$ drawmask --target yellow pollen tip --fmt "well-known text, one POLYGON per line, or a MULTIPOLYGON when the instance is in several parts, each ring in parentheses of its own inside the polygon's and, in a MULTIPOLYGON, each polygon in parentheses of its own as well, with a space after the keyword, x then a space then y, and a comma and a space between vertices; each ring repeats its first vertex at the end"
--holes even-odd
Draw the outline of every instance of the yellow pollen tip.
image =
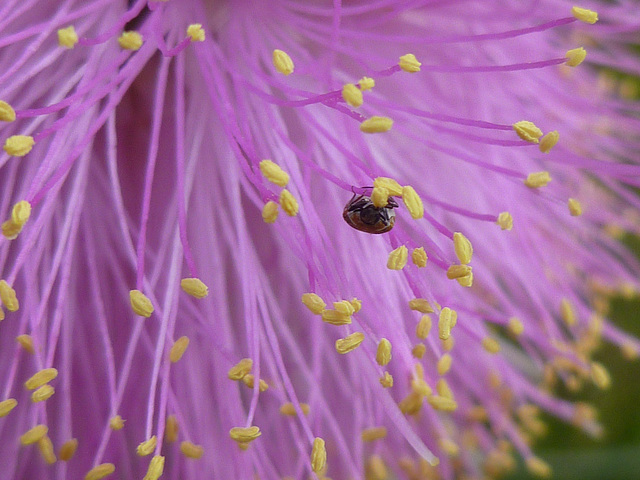
POLYGON ((130 290, 130 301, 132 309, 135 314, 146 317, 146 318, 150 317, 154 310, 154 308, 149 298, 144 295, 141 291, 137 290, 130 290))
POLYGON ((385 480, 389 479, 389 472, 385 463, 383 459, 378 455, 372 455, 367 461, 365 467, 365 480, 385 480))
POLYGON ((562 299, 560 306, 560 315, 564 322, 568 327, 572 327, 577 323, 577 319, 575 311, 573 306, 571 302, 567 299, 562 299))
POLYGON ((110 428, 115 431, 118 431, 123 429, 125 424, 125 420, 119 415, 116 415, 111 418, 110 417, 109 424, 110 428))
POLYGON ((156 447, 157 443, 157 437, 154 435, 149 438, 149 439, 142 442, 136 447, 136 452, 138 456, 145 456, 149 455, 153 452, 156 447))
POLYGON ((389 388, 393 387, 393 379, 392 375, 388 372, 384 372, 383 376, 379 379, 380 382, 383 388, 389 388))
POLYGON ((69 49, 73 49, 78 42, 78 36, 73 25, 64 28, 58 29, 57 34, 58 40, 58 44, 62 47, 69 49))
POLYGON ((395 180, 391 178, 387 177, 376 177, 373 182, 374 188, 384 188, 388 190, 390 196, 402 196, 403 191, 403 187, 395 180))
POLYGON ((523 332, 524 330, 524 326, 521 320, 516 317, 511 317, 508 321, 508 328, 511 333, 516 336, 520 336, 523 332))
POLYGON ((425 299, 420 298, 416 298, 408 301, 409 308, 414 311, 417 311, 423 313, 433 313, 434 310, 430 303, 425 299))
POLYGON ((399 270, 403 269, 407 262, 408 256, 408 250, 406 246, 403 245, 390 252, 388 257, 387 264, 387 268, 391 270, 399 270))
POLYGON ((437 371, 440 376, 444 375, 448 373, 451 367, 452 363, 452 358, 450 354, 446 353, 438 360, 437 365, 437 371))
POLYGON ((453 336, 450 335, 449 337, 441 341, 441 344, 444 351, 448 352, 452 350, 454 346, 454 340, 453 336))
POLYGON ((456 410, 458 406, 456 401, 452 399, 438 395, 432 395, 427 398, 428 403, 436 410, 447 412, 451 412, 456 410))
POLYGON ((459 454, 460 450, 459 446, 452 440, 447 438, 441 438, 438 442, 440 449, 446 454, 451 457, 455 457, 459 454))
POLYGON ((447 270, 446 276, 450 279, 460 279, 464 277, 469 277, 472 272, 472 268, 467 265, 451 265, 447 270))
POLYGON ((384 187, 374 187, 371 195, 371 199, 373 203, 376 208, 381 208, 385 207, 388 203, 389 194, 389 190, 384 187))
POLYGON ((419 322, 416 327, 416 336, 420 339, 425 339, 427 338, 432 326, 432 321, 430 316, 425 314, 421 318, 419 322))
POLYGON ((49 465, 54 464, 57 460, 54 452, 52 440, 47 436, 45 436, 37 442, 39 450, 45 462, 49 465))
POLYGON ((19 302, 17 298, 15 290, 4 280, 0 280, 0 299, 2 303, 6 307, 8 311, 13 312, 17 311, 19 308, 19 302))
POLYGON ((11 156, 22 157, 29 153, 34 146, 35 142, 32 136, 24 135, 14 135, 8 138, 7 138, 3 147, 4 151, 11 156))
POLYGON ((247 444, 252 441, 259 437, 261 434, 259 427, 255 426, 249 427, 235 427, 231 428, 229 433, 231 438, 235 441, 242 444, 247 444))
POLYGON ((164 469, 165 457, 160 455, 155 455, 151 460, 146 474, 143 478, 143 480, 158 480, 163 473, 164 469))
POLYGON ((185 457, 192 459, 198 459, 202 457, 204 450, 202 446, 193 444, 193 443, 187 441, 183 441, 180 446, 180 450, 185 457))
POLYGON ((36 403, 38 402, 45 401, 51 397, 55 393, 55 389, 50 385, 46 384, 36 390, 32 393, 31 398, 32 402, 36 403))
POLYGON ((8 103, 4 101, 0 101, 0 121, 11 122, 15 121, 16 117, 15 111, 12 106, 8 103))
POLYGON ((378 344, 377 348, 376 357, 376 362, 381 366, 386 366, 390 361, 392 357, 391 351, 392 347, 391 343, 386 338, 382 338, 378 344))
POLYGON ((7 416, 17 405, 18 404, 17 400, 13 399, 14 398, 10 398, 0 402, 0 418, 3 417, 7 416))
POLYGON ((403 201, 413 219, 418 219, 423 218, 424 214, 424 208, 423 203, 421 199, 414 189, 410 186, 404 186, 402 190, 402 195, 403 201))
POLYGON ((354 313, 355 313, 355 309, 349 300, 343 300, 341 301, 333 302, 334 309, 338 312, 343 315, 350 316, 354 313))
POLYGON ((499 353, 501 348, 499 343, 496 339, 489 337, 484 337, 481 342, 483 347, 487 352, 491 354, 495 354, 499 353))
POLYGON ((23 200, 16 203, 12 208, 11 221, 15 224, 21 227, 27 222, 30 217, 31 213, 31 205, 27 200, 23 200))
POLYGON ((325 310, 326 304, 321 297, 314 293, 306 293, 302 295, 302 303, 314 314, 320 314, 325 310))
POLYGON ((586 58, 587 52, 583 47, 579 47, 574 49, 568 50, 565 55, 568 60, 564 63, 571 67, 575 67, 581 64, 586 58))
POLYGON ((552 472, 551 468, 547 463, 540 459, 536 457, 528 457, 525 462, 527 470, 532 474, 537 477, 542 478, 549 478, 552 472))
POLYGON ((591 365, 591 378, 594 384, 599 388, 603 390, 608 389, 611 385, 611 378, 609 373, 603 365, 597 362, 593 362, 591 365))
POLYGON ((170 362, 174 363, 178 362, 182 357, 186 350, 189 344, 189 339, 187 336, 183 336, 175 341, 170 350, 169 356, 170 362))
POLYGON ((373 427, 365 429, 361 432, 361 438, 363 442, 370 442, 385 438, 387 435, 387 431, 386 427, 373 427))
POLYGON ((351 334, 344 338, 336 340, 335 345, 336 351, 341 354, 345 354, 350 352, 356 349, 363 342, 365 337, 362 332, 356 332, 351 334))
POLYGON ((314 440, 311 453, 311 467, 313 472, 317 473, 321 472, 325 469, 327 457, 325 445, 325 441, 321 437, 316 437, 314 440))
POLYGON ((228 371, 228 379, 239 381, 240 380, 251 371, 253 363, 252 359, 248 358, 244 358, 241 360, 228 371))
POLYGON ((513 128, 517 134, 521 139, 531 143, 539 143, 539 139, 544 133, 533 123, 529 121, 520 121, 513 124, 513 128))
POLYGON ((114 473, 115 469, 115 465, 111 463, 104 463, 94 467, 85 475, 84 480, 100 480, 114 473))
POLYGON ((365 76, 360 79, 358 83, 360 87, 361 91, 365 91, 370 90, 375 87, 375 81, 373 78, 367 77, 365 76))
POLYGON ((420 71, 421 63, 416 59, 415 55, 409 53, 404 55, 399 58, 399 62, 398 64, 403 71, 410 73, 415 73, 420 71))
POLYGON ((177 439, 179 430, 179 426, 175 415, 169 415, 167 418, 165 428, 165 440, 169 443, 174 443, 177 439))
POLYGON ((350 300, 350 302, 354 310, 354 313, 356 313, 360 311, 362 307, 362 301, 354 297, 354 298, 350 300))
POLYGON ((530 173, 524 181, 525 185, 530 188, 538 188, 546 186, 551 180, 549 172, 545 171, 536 172, 530 173))
POLYGON ((502 230, 506 230, 508 231, 512 230, 513 226, 513 218, 509 212, 501 212, 498 216, 496 223, 500 226, 502 230))
POLYGON ((285 52, 276 48, 273 52, 272 57, 273 64, 277 71, 284 75, 290 75, 294 70, 294 64, 290 56, 285 52))
POLYGON ((143 38, 141 34, 135 31, 124 31, 118 39, 118 44, 122 49, 127 50, 136 51, 140 49, 143 44, 143 38))
POLYGON ((296 216, 299 210, 299 206, 297 201, 294 197, 287 189, 283 189, 280 195, 279 200, 280 205, 287 215, 292 216, 296 216))
POLYGON ((23 334, 16 337, 16 340, 25 351, 30 354, 34 354, 35 352, 33 340, 31 336, 27 334, 23 334))
POLYGON ((1 224, 1 228, 3 236, 9 240, 15 239, 22 230, 22 226, 15 224, 12 220, 8 220, 1 224))
POLYGON ((77 449, 78 445, 78 440, 75 438, 71 438, 73 439, 68 440, 61 446, 59 451, 58 456, 61 461, 69 461, 74 455, 77 449))
POLYGON ((327 323, 334 325, 347 325, 352 323, 352 319, 349 315, 345 315, 335 310, 323 310, 321 313, 322 320, 327 323))
POLYGON ((423 247, 419 247, 412 250, 412 261, 418 268, 422 268, 426 267, 428 257, 423 247))
POLYGON ((388 131, 392 128, 393 122, 391 118, 380 116, 373 116, 363 121, 360 125, 360 130, 364 133, 380 133, 388 131))
POLYGON ((580 202, 576 199, 574 198, 569 198, 568 203, 568 208, 571 216, 581 216, 582 214, 582 206, 580 202))
POLYGON ((354 107, 358 107, 362 105, 363 101, 363 95, 361 90, 355 85, 351 83, 347 83, 349 84, 345 84, 342 90, 342 97, 347 104, 354 107))
POLYGON ((556 130, 549 132, 542 137, 539 144, 539 150, 543 153, 547 153, 558 143, 559 139, 559 134, 556 130))
POLYGON ((41 424, 37 425, 23 434, 20 438, 20 443, 24 446, 34 444, 44 437, 48 432, 48 426, 41 424))
POLYGON ((286 187, 289 181, 289 177, 288 173, 283 170, 280 166, 271 160, 267 159, 260 161, 259 167, 262 174, 267 180, 276 185, 282 187, 286 187))
POLYGON ((277 203, 273 201, 269 201, 263 206, 262 213, 262 217, 264 222, 269 224, 273 224, 276 220, 279 212, 277 203))
POLYGON ((423 358, 426 353, 426 347, 423 343, 418 343, 413 347, 412 352, 412 356, 418 359, 419 359, 423 358))
POLYGON ((198 278, 185 278, 181 280, 181 287, 183 291, 192 296, 199 299, 204 298, 208 295, 208 289, 207 285, 198 278))
POLYGON ((34 390, 48 383, 57 377, 58 373, 57 369, 53 368, 47 368, 39 371, 27 380, 24 385, 26 389, 30 390, 34 390))
POLYGON ((473 248, 471 243, 463 234, 459 232, 455 232, 453 236, 454 248, 455 253, 458 259, 462 265, 466 265, 471 262, 472 257, 473 253, 473 248))
POLYGON ((201 24, 190 24, 187 29, 187 35, 192 42, 203 42, 205 39, 205 32, 201 24))
POLYGON ((598 20, 598 13, 594 11, 576 6, 572 6, 571 12, 574 17, 580 21, 591 24, 595 24, 598 20))
POLYGON ((453 310, 448 307, 443 307, 439 315, 438 330, 439 328, 439 337, 441 340, 445 340, 449 338, 451 331, 457 320, 457 313, 453 310))
MULTIPOLYGON (((242 379, 242 382, 249 388, 253 389, 255 380, 254 375, 250 374, 246 374, 242 379)), ((261 379, 259 381, 259 385, 258 387, 260 392, 262 392, 266 391, 269 387, 265 380, 261 379)))
MULTIPOLYGON (((287 402, 280 407, 280 414, 287 416, 296 416, 297 414, 296 410, 294 406, 291 402, 287 402)), ((310 411, 310 406, 306 403, 300 403, 300 407, 304 415, 308 415, 310 411)))

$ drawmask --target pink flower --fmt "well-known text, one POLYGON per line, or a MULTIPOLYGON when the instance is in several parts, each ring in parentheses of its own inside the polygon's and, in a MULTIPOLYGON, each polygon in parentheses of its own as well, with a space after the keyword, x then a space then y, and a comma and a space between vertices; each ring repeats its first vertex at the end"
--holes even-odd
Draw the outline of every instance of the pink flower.
POLYGON ((28 1, 0 5, 0 134, 6 148, 0 159, 2 238, 0 242, 0 291, 5 319, 0 327, 0 462, 3 478, 158 478, 293 479, 320 478, 432 478, 509 471, 520 456, 535 474, 547 475, 548 465, 533 455, 529 441, 544 429, 537 415, 544 410, 597 435, 599 428, 589 407, 554 398, 551 384, 609 386, 608 373, 590 357, 602 340, 617 343, 630 358, 638 354, 640 344, 605 321, 608 295, 637 289, 640 265, 618 240, 615 232, 638 234, 640 107, 624 98, 634 84, 615 79, 606 72, 638 73, 638 61, 626 46, 638 39, 639 12, 634 2, 590 4, 600 15, 564 2, 393 2, 261 1, 199 2, 28 1))

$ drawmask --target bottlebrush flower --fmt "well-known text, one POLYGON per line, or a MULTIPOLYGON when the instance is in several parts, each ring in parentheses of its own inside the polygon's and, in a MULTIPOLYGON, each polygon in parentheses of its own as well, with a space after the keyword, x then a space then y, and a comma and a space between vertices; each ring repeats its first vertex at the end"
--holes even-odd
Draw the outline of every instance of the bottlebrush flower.
POLYGON ((605 321, 608 294, 636 291, 640 265, 612 233, 638 233, 639 107, 612 92, 606 69, 637 74, 637 60, 625 46, 636 40, 640 18, 634 1, 597 5, 599 15, 560 1, 508 2, 170 1, 164 2, 30 1, 0 5, 1 192, 0 291, 5 319, 0 326, 0 462, 3 478, 225 478, 235 479, 328 478, 471 478, 508 471, 520 455, 532 471, 545 477, 549 468, 531 452, 530 441, 545 429, 537 415, 543 410, 597 434, 592 409, 553 397, 554 381, 575 389, 590 381, 605 389, 610 383, 605 367, 590 359, 602 339, 619 344, 630 358, 637 354, 640 344, 605 321))

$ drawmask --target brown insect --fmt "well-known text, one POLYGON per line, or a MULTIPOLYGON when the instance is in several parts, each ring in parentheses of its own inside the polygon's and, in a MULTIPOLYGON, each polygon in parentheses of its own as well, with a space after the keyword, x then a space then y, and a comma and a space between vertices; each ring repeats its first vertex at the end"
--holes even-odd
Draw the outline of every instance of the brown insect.
POLYGON ((397 202, 391 197, 389 197, 387 206, 379 208, 374 205, 372 200, 368 195, 354 193, 353 197, 346 203, 343 213, 343 217, 347 224, 357 230, 372 234, 380 234, 385 233, 391 230, 395 223, 395 213, 393 209, 398 207, 397 202))

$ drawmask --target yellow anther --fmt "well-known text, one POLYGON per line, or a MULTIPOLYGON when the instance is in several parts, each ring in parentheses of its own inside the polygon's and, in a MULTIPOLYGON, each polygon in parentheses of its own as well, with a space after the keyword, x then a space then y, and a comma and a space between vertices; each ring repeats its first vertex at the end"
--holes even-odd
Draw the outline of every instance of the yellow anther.
POLYGON ((353 306, 350 301, 346 300, 342 300, 342 301, 333 302, 334 309, 338 312, 344 315, 349 316, 356 312, 353 306))
POLYGON ((408 256, 408 250, 406 246, 403 245, 390 252, 388 257, 387 264, 387 268, 393 270, 401 270, 406 265, 408 256))
POLYGON ((27 380, 24 385, 29 390, 34 390, 48 383, 57 377, 58 373, 57 369, 53 368, 47 368, 39 371, 27 380))
POLYGON ((387 431, 386 427, 373 427, 365 429, 361 432, 361 438, 363 442, 370 442, 385 438, 387 435, 387 431))
POLYGON ((392 128, 393 122, 391 118, 380 116, 372 116, 360 124, 360 130, 365 133, 379 133, 388 131, 392 128))
POLYGON ((48 426, 41 424, 37 425, 26 432, 20 437, 20 443, 25 446, 33 444, 37 442, 42 438, 48 433, 48 426))
POLYGON ((402 190, 402 195, 403 201, 413 219, 418 219, 423 218, 424 214, 424 207, 421 199, 414 189, 410 186, 404 186, 402 190))
POLYGON ((37 442, 40 453, 46 463, 50 465, 54 464, 57 460, 54 451, 52 442, 50 438, 46 435, 37 442))
POLYGON ((18 401, 12 398, 11 398, 1 401, 0 402, 0 418, 3 417, 7 416, 17 405, 18 401))
POLYGON ((423 313, 433 313, 434 310, 430 303, 425 299, 421 298, 414 298, 408 302, 409 308, 414 311, 417 311, 423 313))
POLYGON ((12 240, 16 238, 21 231, 23 226, 15 224, 11 219, 2 223, 1 226, 2 233, 8 240, 12 240))
POLYGON ((208 289, 207 285, 198 278, 183 278, 181 281, 181 287, 183 291, 192 296, 199 299, 204 298, 208 295, 208 289))
POLYGON ((577 321, 576 314, 573 306, 569 300, 565 298, 566 299, 562 299, 560 306, 560 311, 561 317, 566 325, 570 327, 575 325, 577 321))
POLYGON ((204 450, 202 446, 198 445, 192 443, 187 441, 183 441, 180 446, 180 450, 185 457, 193 459, 198 459, 202 457, 204 450))
POLYGON ((228 379, 239 381, 240 380, 251 371, 253 363, 252 359, 248 358, 244 358, 241 360, 228 371, 228 379))
POLYGON ((387 177, 376 177, 373 183, 374 187, 382 188, 386 188, 388 191, 390 196, 402 196, 403 188, 397 181, 391 178, 387 177))
POLYGON ((448 352, 452 350, 454 346, 454 340, 453 336, 450 335, 449 337, 443 340, 441 340, 442 347, 444 351, 448 352))
POLYGON ((62 47, 69 49, 72 49, 77 44, 79 39, 74 27, 72 25, 65 28, 58 29, 57 34, 58 40, 58 44, 62 47))
POLYGON ((201 24, 190 24, 187 29, 187 35, 191 40, 193 42, 203 42, 205 39, 205 32, 201 24))
POLYGON ((157 480, 163 475, 165 461, 165 457, 160 455, 155 455, 151 460, 147 472, 143 478, 143 480, 157 480))
POLYGON ((314 440, 311 453, 311 467, 313 472, 317 473, 321 472, 325 469, 327 456, 326 451, 325 445, 325 441, 320 437, 316 437, 314 440))
POLYGON ((539 146, 539 150, 543 153, 547 153, 556 145, 559 140, 559 134, 556 130, 546 133, 541 139, 539 146))
POLYGON ((538 188, 546 186, 551 180, 549 172, 545 171, 530 173, 525 180, 524 183, 527 187, 532 188, 538 188))
POLYGON ((235 441, 239 443, 248 443, 258 438, 261 434, 259 427, 255 426, 249 427, 235 427, 231 428, 229 433, 231 438, 235 441))
POLYGON ((389 473, 385 463, 382 458, 378 455, 372 455, 367 461, 365 469, 365 480, 389 480, 389 473))
POLYGON ((513 220, 512 215, 508 212, 501 212, 498 216, 496 223, 500 226, 502 230, 508 230, 508 231, 512 230, 513 226, 513 220))
POLYGON ((16 312, 19 308, 19 302, 17 298, 15 290, 4 280, 0 280, 0 299, 9 312, 16 312))
POLYGON ((444 378, 441 378, 437 381, 436 386, 436 390, 440 396, 453 400, 454 400, 454 396, 452 391, 450 387, 444 378))
POLYGON ((442 340, 446 340, 451 335, 451 330, 457 321, 457 313, 453 310, 445 306, 441 311, 439 315, 438 330, 439 328, 439 338, 442 340))
POLYGON ((344 338, 336 340, 335 345, 336 351, 341 354, 345 354, 350 352, 356 349, 363 342, 365 337, 362 332, 355 332, 351 334, 344 338))
POLYGON ((423 358, 426 352, 426 347, 423 343, 418 343, 413 347, 412 352, 412 356, 419 359, 423 358))
POLYGON ((510 317, 507 325, 509 330, 512 334, 516 336, 520 336, 523 332, 524 330, 524 326, 522 322, 519 318, 515 317, 510 317))
POLYGON ((360 311, 362 307, 362 301, 354 297, 354 298, 350 300, 350 302, 354 310, 354 313, 356 313, 360 311))
POLYGON ((302 295, 302 303, 314 314, 320 314, 325 310, 326 304, 321 297, 314 293, 306 293, 302 295))
POLYGON ((423 247, 419 247, 412 250, 412 260, 415 265, 419 268, 425 268, 428 258, 423 247))
POLYGON ((471 287, 473 283, 473 272, 470 270, 468 274, 462 277, 456 278, 456 280, 461 286, 466 287, 471 287))
POLYGON ((529 121, 520 121, 513 124, 513 128, 517 134, 521 139, 531 143, 539 143, 539 139, 544 133, 533 123, 529 121))
POLYGON ((430 316, 425 314, 421 318, 416 327, 416 336, 420 339, 426 339, 431 329, 432 325, 432 321, 430 316))
POLYGON ((440 411, 451 412, 457 410, 457 402, 452 399, 438 395, 432 395, 427 398, 428 403, 435 409, 440 411))
POLYGON ((275 223, 279 212, 277 203, 273 201, 269 201, 263 206, 262 213, 262 217, 264 222, 270 224, 275 223))
POLYGON ((359 85, 361 90, 364 91, 370 90, 370 89, 374 88, 375 84, 375 80, 372 78, 364 76, 359 80, 358 85, 359 85))
POLYGON ((154 310, 154 308, 149 298, 144 295, 141 291, 137 290, 130 290, 130 300, 131 306, 135 314, 146 317, 146 318, 150 317, 154 310))
POLYGON ((136 51, 140 49, 143 43, 143 38, 139 32, 133 31, 124 31, 118 39, 118 44, 122 49, 136 51))
POLYGON ((11 122, 15 121, 16 117, 15 111, 11 105, 5 101, 0 101, 0 121, 11 122))
POLYGON ((33 354, 35 351, 32 337, 27 334, 23 334, 16 337, 16 340, 27 353, 33 354))
POLYGON ((587 52, 582 46, 577 48, 568 50, 565 55, 568 60, 564 63, 571 67, 575 67, 581 64, 586 58, 587 52))
POLYGON ((384 187, 374 187, 372 191, 371 199, 375 207, 380 208, 386 207, 388 203, 389 194, 389 190, 384 187))
POLYGON ((51 397, 55 393, 55 389, 50 385, 46 384, 36 390, 32 393, 31 398, 32 402, 36 403, 38 402, 45 401, 51 397))
POLYGON ((573 6, 571 11, 573 16, 580 21, 591 24, 595 24, 598 20, 598 16, 597 12, 587 9, 576 6, 573 6))
POLYGON ((591 371, 590 369, 591 378, 594 384, 599 388, 604 390, 609 388, 611 385, 611 378, 609 373, 603 365, 598 362, 593 362, 591 365, 591 371))
POLYGON ((78 440, 75 438, 71 438, 73 439, 68 440, 61 446, 59 451, 58 456, 61 461, 69 461, 74 455, 77 449, 78 445, 78 440))
POLYGON ((415 391, 411 391, 408 395, 399 402, 398 406, 402 413, 406 415, 414 415, 418 414, 422 407, 424 402, 425 395, 421 393, 415 391))
POLYGON ((262 174, 267 180, 276 185, 281 187, 285 187, 288 183, 290 178, 287 172, 286 172, 277 164, 271 160, 265 159, 260 162, 259 167, 262 174))
POLYGON ((149 455, 153 452, 156 447, 157 443, 157 437, 154 435, 149 438, 149 439, 142 442, 137 446, 136 452, 138 456, 145 456, 149 455))
POLYGON ((446 353, 438 360, 437 365, 437 371, 439 375, 444 375, 449 372, 450 369, 452 364, 452 358, 450 354, 446 353))
MULTIPOLYGON (((287 416, 296 416, 297 414, 294 406, 292 402, 287 402, 280 407, 280 414, 287 416)), ((310 411, 310 406, 306 403, 300 403, 300 408, 304 415, 308 415, 310 411)))
POLYGON ((35 142, 32 136, 24 135, 14 135, 8 138, 7 138, 3 147, 4 151, 11 156, 22 157, 29 153, 34 146, 35 142))
POLYGON ((438 442, 440 449, 446 454, 451 457, 455 457, 459 454, 460 450, 459 446, 452 440, 447 438, 440 438, 438 442))
POLYGON ((277 71, 284 75, 290 75, 294 70, 294 64, 290 56, 285 52, 276 48, 273 52, 272 57, 273 64, 277 71))
POLYGON ((349 84, 345 84, 342 90, 342 97, 346 103, 354 107, 358 107, 362 105, 363 99, 362 91, 352 83, 347 83, 349 84))
POLYGON ((392 375, 388 372, 384 372, 383 376, 379 379, 380 382, 384 389, 385 388, 391 388, 393 385, 393 379, 392 375))
POLYGON ((499 353, 501 348, 499 343, 496 339, 489 337, 484 337, 481 342, 483 347, 488 353, 495 354, 499 353))
POLYGON ((466 265, 471 262, 472 257, 473 253, 473 248, 471 243, 463 234, 459 232, 455 232, 453 236, 454 248, 455 253, 457 257, 461 264, 466 265))
POLYGON ((296 216, 299 210, 299 206, 297 201, 294 197, 287 189, 283 189, 280 194, 279 201, 280 205, 287 215, 292 216, 296 216))
POLYGON ((470 420, 478 422, 486 422, 489 418, 487 411, 483 406, 479 405, 473 405, 467 412, 467 416, 470 420))
POLYGON ((544 478, 548 478, 551 476, 552 470, 548 464, 542 460, 536 457, 528 457, 525 462, 527 470, 532 474, 537 477, 544 478))
POLYGON ((110 418, 109 423, 110 428, 115 431, 118 431, 124 428, 125 422, 125 420, 118 414, 110 418))
POLYGON ((415 73, 420 71, 421 62, 416 59, 415 55, 409 53, 404 55, 400 57, 398 64, 403 71, 411 73, 415 73))
POLYGON ((115 465, 111 463, 104 463, 94 467, 85 475, 84 480, 100 480, 115 472, 115 465))
POLYGON ((568 203, 568 208, 571 216, 578 216, 582 215, 582 206, 580 202, 576 199, 574 198, 569 198, 568 203))
POLYGON ((27 222, 30 217, 31 213, 31 205, 27 200, 23 200, 18 202, 14 205, 12 209, 11 220, 15 225, 23 226, 27 222))
POLYGON ((391 351, 392 347, 390 342, 386 338, 382 338, 378 344, 377 348, 376 357, 376 362, 382 366, 386 366, 390 361, 392 357, 391 351))
POLYGON ((176 416, 172 414, 167 417, 165 427, 165 440, 170 443, 176 442, 178 436, 179 428, 178 422, 176 416))
MULTIPOLYGON (((250 374, 246 374, 242 379, 243 383, 249 388, 253 388, 254 386, 254 382, 255 380, 254 375, 250 374)), ((261 379, 259 381, 259 391, 262 392, 266 391, 269 387, 265 380, 261 379)))
POLYGON ((186 350, 189 344, 189 339, 187 336, 183 336, 175 341, 170 350, 169 356, 170 362, 174 363, 178 362, 182 357, 186 350))
POLYGON ((472 268, 467 265, 451 265, 448 269, 446 274, 449 279, 459 279, 465 277, 470 276, 472 272, 472 268))
POLYGON ((347 325, 352 323, 352 319, 349 315, 345 315, 335 310, 323 310, 321 313, 322 320, 327 323, 334 325, 347 325))

